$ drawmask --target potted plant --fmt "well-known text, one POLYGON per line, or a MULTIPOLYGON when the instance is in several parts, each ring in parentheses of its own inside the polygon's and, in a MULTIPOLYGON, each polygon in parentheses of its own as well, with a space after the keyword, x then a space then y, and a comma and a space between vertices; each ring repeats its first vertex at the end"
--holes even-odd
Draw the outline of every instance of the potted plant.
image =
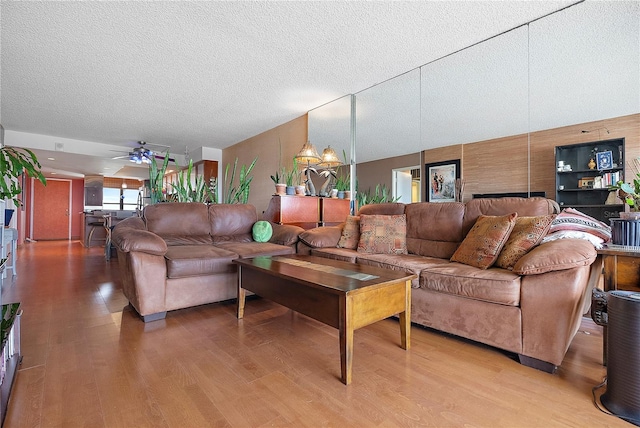
POLYGON ((284 168, 283 168, 279 171, 277 170, 274 175, 271 175, 270 177, 274 183, 276 190, 276 194, 278 195, 282 195, 286 194, 286 184, 284 181, 284 168))
MULTIPOLYGON (((18 197, 22 192, 20 177, 23 173, 30 177, 37 178, 42 184, 46 186, 46 179, 41 171, 41 165, 38 160, 36 155, 30 150, 25 148, 19 148, 1 145, 0 150, 0 170, 3 178, 0 182, 0 198, 3 200, 12 200, 16 207, 20 206, 22 203, 18 197)), ((5 226, 8 224, 5 217, 5 226)))
MULTIPOLYGON (((295 195, 295 186, 297 183, 294 184, 294 180, 296 180, 298 176, 298 170, 297 159, 293 158, 293 167, 289 170, 283 167, 283 174, 284 180, 286 184, 286 195, 295 195)), ((298 181, 299 183, 299 178, 298 181)))

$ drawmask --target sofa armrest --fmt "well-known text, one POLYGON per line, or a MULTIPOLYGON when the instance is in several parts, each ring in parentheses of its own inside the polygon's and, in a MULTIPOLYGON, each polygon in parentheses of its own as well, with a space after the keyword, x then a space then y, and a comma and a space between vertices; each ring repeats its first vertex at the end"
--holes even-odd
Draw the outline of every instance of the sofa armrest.
POLYGON ((324 226, 304 231, 299 236, 300 241, 312 248, 321 248, 336 247, 340 239, 344 225, 344 224, 336 226, 324 226))
POLYGON ((581 239, 560 239, 541 244, 536 247, 522 257, 514 266, 513 272, 519 275, 527 275, 542 274, 548 272, 570 269, 575 267, 591 265, 596 260, 597 253, 594 247, 589 241, 581 239))
POLYGON ((271 223, 273 231, 272 237, 270 238, 269 242, 282 245, 289 246, 293 246, 298 242, 298 238, 301 233, 304 232, 304 229, 298 226, 292 225, 282 225, 274 223, 271 223))
POLYGON ((149 231, 133 228, 124 227, 122 228, 115 228, 112 235, 112 241, 117 248, 124 252, 144 252, 152 255, 163 256, 167 250, 167 244, 161 237, 149 231))

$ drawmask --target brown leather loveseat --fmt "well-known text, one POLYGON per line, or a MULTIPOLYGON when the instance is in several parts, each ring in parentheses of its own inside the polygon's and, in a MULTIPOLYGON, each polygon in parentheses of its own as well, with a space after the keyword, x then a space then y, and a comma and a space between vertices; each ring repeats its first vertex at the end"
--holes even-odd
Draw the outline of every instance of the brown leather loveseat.
POLYGON ((196 203, 161 203, 145 207, 142 217, 131 217, 116 225, 112 234, 113 243, 117 249, 124 294, 145 322, 165 318, 167 311, 237 298, 237 269, 233 259, 269 255, 285 255, 294 253, 299 234, 304 229, 294 226, 272 224, 273 234, 268 242, 255 242, 252 236, 252 227, 258 219, 255 206, 247 204, 217 204, 207 205, 196 203))
POLYGON ((298 252, 410 272, 419 276, 413 283, 411 318, 412 322, 480 342, 518 354, 520 363, 553 373, 561 363, 590 300, 590 278, 596 277, 591 270, 597 254, 592 244, 584 239, 561 239, 537 245, 520 258, 511 270, 495 266, 483 269, 450 260, 480 215, 503 216, 515 213, 519 216, 548 216, 558 212, 556 202, 543 198, 502 198, 497 199, 474 199, 465 204, 456 202, 448 203, 382 204, 363 206, 358 215, 406 215, 406 254, 379 254, 362 252, 352 248, 337 248, 345 225, 312 229, 300 234, 298 252))

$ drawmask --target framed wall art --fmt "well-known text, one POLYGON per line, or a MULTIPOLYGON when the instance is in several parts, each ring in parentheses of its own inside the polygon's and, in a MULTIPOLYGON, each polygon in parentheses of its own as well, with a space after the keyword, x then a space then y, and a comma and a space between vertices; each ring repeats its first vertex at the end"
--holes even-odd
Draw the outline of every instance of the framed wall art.
POLYGON ((426 185, 427 202, 454 202, 456 199, 456 179, 461 178, 460 163, 460 159, 447 161, 424 164, 427 178, 425 181, 426 185))
POLYGON ((605 170, 613 168, 613 160, 611 151, 605 151, 601 152, 596 152, 596 162, 598 170, 605 170))

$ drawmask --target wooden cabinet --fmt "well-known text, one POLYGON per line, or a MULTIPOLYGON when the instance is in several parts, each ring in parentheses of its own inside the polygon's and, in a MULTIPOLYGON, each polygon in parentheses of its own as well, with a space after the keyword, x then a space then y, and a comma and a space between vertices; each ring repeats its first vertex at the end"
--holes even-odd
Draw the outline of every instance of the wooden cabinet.
POLYGON ((586 143, 562 146, 557 146, 555 151, 556 169, 556 200, 562 208, 571 207, 608 224, 608 218, 619 218, 619 213, 624 210, 624 203, 606 204, 610 191, 608 187, 620 180, 624 180, 624 149, 625 139, 619 139, 605 140, 586 143))
MULTIPOLYGON (((599 259, 602 258, 604 291, 610 291, 619 290, 640 292, 640 249, 622 249, 605 247, 605 248, 597 250, 599 259)), ((603 365, 607 365, 607 329, 605 325, 603 332, 603 365)), ((600 262, 597 259, 596 263, 600 262)))
POLYGON ((267 209, 264 215, 264 219, 279 224, 290 224, 299 226, 308 229, 324 225, 336 225, 346 221, 346 218, 350 211, 350 201, 345 199, 338 199, 306 196, 274 195, 271 200, 267 209))

